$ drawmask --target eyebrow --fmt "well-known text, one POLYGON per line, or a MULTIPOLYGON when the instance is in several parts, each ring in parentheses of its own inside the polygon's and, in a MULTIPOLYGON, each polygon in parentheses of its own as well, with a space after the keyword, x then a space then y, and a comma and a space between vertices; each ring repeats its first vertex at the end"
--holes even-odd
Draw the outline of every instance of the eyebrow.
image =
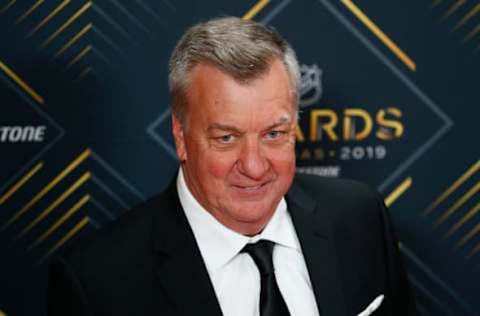
POLYGON ((279 126, 289 124, 291 121, 291 117, 286 115, 281 117, 280 117, 278 121, 272 124, 266 128, 267 130, 275 128, 279 126))
MULTIPOLYGON (((217 123, 213 123, 206 129, 209 131, 216 129, 222 130, 225 131, 229 131, 241 134, 242 132, 243 131, 233 126, 227 124, 217 123)), ((269 130, 283 125, 288 124, 291 122, 291 117, 287 115, 280 117, 276 122, 268 126, 265 130, 269 130)))
POLYGON ((241 131, 237 128, 233 126, 228 125, 219 123, 213 123, 206 129, 209 131, 216 129, 227 131, 232 131, 237 133, 241 133, 241 131))

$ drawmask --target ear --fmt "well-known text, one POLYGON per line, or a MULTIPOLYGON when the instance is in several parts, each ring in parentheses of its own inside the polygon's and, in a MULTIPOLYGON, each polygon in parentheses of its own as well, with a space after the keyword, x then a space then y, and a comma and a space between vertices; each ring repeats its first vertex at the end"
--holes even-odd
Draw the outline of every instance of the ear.
POLYGON ((182 125, 178 118, 177 118, 175 114, 172 113, 172 131, 176 148, 177 156, 181 163, 182 162, 186 161, 187 157, 184 133, 182 125))

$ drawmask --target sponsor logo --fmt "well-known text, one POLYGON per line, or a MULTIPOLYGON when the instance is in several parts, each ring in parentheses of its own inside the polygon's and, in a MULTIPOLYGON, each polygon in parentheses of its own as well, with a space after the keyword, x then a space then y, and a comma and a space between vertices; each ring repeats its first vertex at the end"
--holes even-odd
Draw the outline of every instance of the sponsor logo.
POLYGON ((0 143, 34 143, 43 142, 45 137, 46 131, 46 125, 41 125, 39 126, 0 126, 0 143))

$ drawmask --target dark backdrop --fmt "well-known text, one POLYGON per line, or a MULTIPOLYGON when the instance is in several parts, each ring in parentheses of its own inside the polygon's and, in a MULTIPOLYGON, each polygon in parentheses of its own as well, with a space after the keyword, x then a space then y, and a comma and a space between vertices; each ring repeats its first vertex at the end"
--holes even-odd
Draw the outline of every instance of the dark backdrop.
POLYGON ((48 260, 61 246, 75 242, 111 221, 136 204, 163 189, 178 168, 170 135, 169 103, 166 84, 166 64, 174 44, 186 27, 196 22, 220 15, 244 16, 275 26, 297 50, 303 73, 301 121, 297 132, 298 172, 355 178, 369 183, 384 194, 399 235, 400 245, 416 295, 420 315, 480 315, 480 285, 479 143, 478 139, 480 39, 480 2, 448 0, 423 1, 311 0, 180 1, 166 0, 0 0, 0 310, 9 315, 43 315, 48 260))

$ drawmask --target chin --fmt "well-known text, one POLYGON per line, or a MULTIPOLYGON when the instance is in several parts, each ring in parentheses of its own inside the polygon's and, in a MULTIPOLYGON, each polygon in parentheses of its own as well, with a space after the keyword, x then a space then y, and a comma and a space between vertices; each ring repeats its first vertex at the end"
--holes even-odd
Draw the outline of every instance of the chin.
POLYGON ((269 219, 275 210, 275 206, 272 211, 272 206, 263 204, 254 203, 242 203, 243 207, 240 208, 237 212, 238 215, 237 218, 239 221, 247 223, 255 223, 262 222, 269 219), (251 204, 256 204, 252 206, 251 204))

